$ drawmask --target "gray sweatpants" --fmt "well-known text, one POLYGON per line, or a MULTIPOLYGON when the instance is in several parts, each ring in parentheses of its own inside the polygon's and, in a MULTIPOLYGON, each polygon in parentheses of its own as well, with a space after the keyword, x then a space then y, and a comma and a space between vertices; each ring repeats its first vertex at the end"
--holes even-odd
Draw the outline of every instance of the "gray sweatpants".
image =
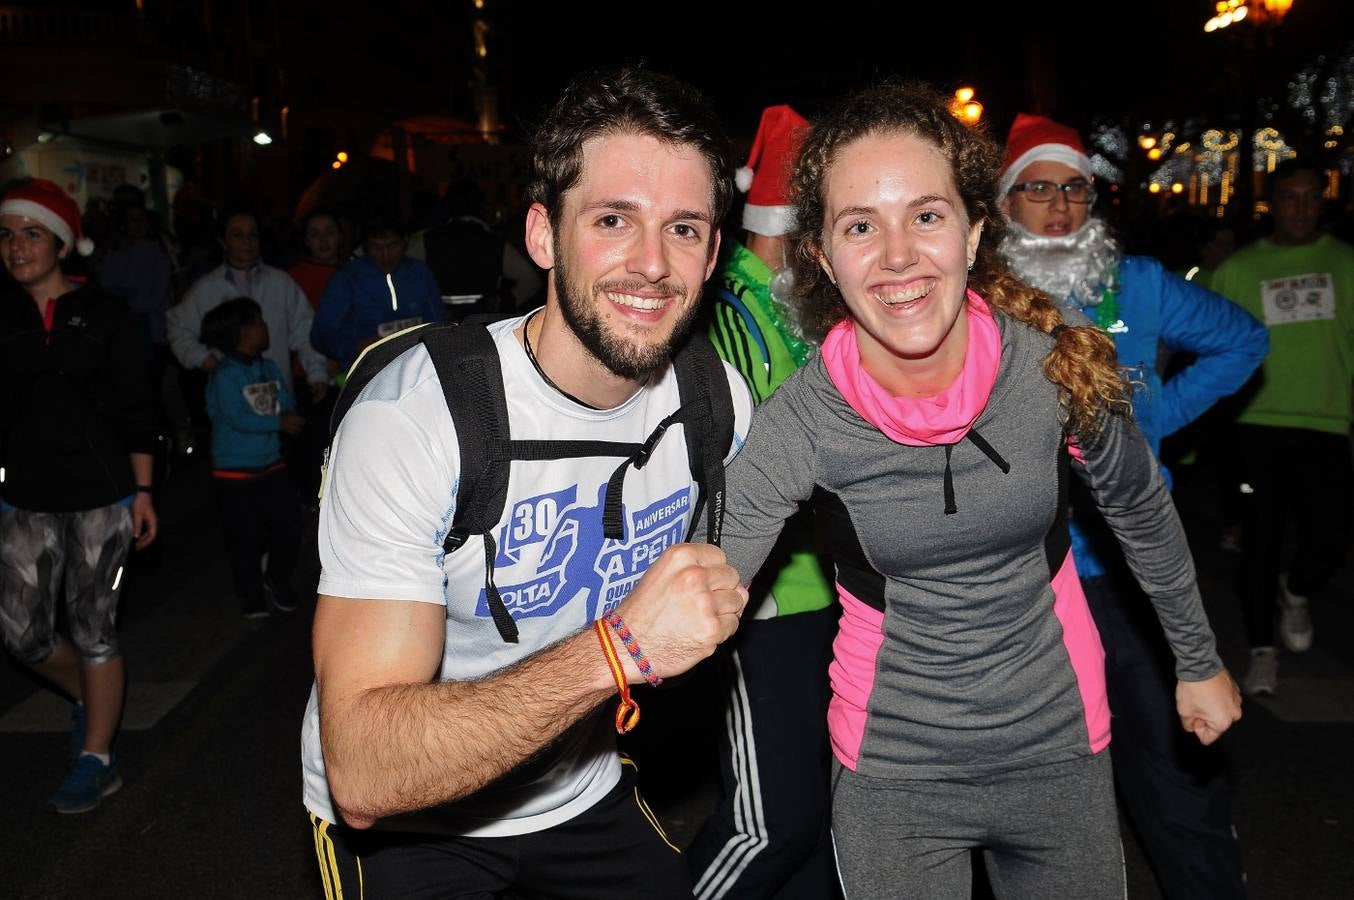
POLYGON ((971 850, 981 850, 994 893, 999 900, 1124 900, 1126 884, 1108 749, 1095 756, 995 775, 959 780, 898 780, 864 777, 835 763, 831 829, 846 900, 901 898, 933 900, 967 900, 971 895, 971 850))

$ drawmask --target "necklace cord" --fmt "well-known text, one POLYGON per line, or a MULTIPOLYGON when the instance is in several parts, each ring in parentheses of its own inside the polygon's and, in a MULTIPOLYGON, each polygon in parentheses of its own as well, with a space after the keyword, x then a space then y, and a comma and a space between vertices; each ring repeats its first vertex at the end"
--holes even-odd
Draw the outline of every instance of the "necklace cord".
POLYGON ((542 368, 532 348, 529 336, 529 325, 538 313, 534 312, 523 322, 523 347, 528 358, 538 375, 555 391, 574 403, 591 410, 597 410, 601 408, 584 401, 560 387, 542 368))

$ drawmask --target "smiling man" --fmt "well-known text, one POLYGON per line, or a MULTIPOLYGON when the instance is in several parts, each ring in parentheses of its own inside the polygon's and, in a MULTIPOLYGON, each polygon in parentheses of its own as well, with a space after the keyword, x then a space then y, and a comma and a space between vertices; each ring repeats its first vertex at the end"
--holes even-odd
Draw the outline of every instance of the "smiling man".
MULTIPOLYGON (((501 520, 472 546, 444 555, 443 539, 454 514, 460 465, 458 436, 433 364, 421 344, 399 355, 367 385, 337 431, 320 511, 321 582, 314 629, 315 684, 303 729, 305 792, 328 896, 424 896, 453 884, 459 896, 569 898, 691 897, 688 869, 639 798, 632 767, 618 756, 609 703, 619 679, 634 683, 683 673, 735 630, 748 595, 716 546, 685 544, 697 493, 684 441, 661 430, 681 402, 671 357, 686 336, 718 248, 718 228, 733 191, 724 138, 700 95, 674 81, 639 69, 582 77, 565 89, 536 136, 526 245, 534 261, 549 272, 546 304, 528 315, 489 326, 501 368, 511 434, 516 441, 652 442, 652 454, 623 477, 621 541, 604 537, 603 518, 615 457, 514 460, 501 520), (490 564, 516 639, 510 643, 488 609, 486 566, 490 564), (614 612, 625 625, 612 628, 630 653, 606 654, 608 629, 590 626, 614 612)), ((723 369, 734 399, 734 447, 741 446, 752 404, 736 373, 723 369)))

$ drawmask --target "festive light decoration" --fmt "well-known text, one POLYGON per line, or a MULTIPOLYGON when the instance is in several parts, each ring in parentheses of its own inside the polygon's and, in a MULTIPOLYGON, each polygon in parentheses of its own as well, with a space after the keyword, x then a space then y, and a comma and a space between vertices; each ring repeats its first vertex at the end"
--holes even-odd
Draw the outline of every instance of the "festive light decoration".
POLYGON ((1286 146, 1280 133, 1274 127, 1265 127, 1256 131, 1254 138, 1254 142, 1257 149, 1272 150, 1280 150, 1285 148, 1286 146))
POLYGON ((1215 5, 1216 14, 1205 22, 1203 29, 1206 33, 1211 33, 1248 19, 1259 25, 1278 24, 1292 7, 1292 0, 1263 0, 1259 2, 1243 0, 1220 0, 1215 5))
POLYGON ((1112 192, 1125 180, 1124 173, 1114 161, 1126 159, 1131 145, 1128 136, 1119 124, 1108 120, 1095 121, 1087 134, 1087 148, 1091 163, 1091 169, 1098 186, 1107 185, 1112 192))
POLYGON ((1232 131, 1225 132, 1211 128, 1201 136, 1201 142, 1205 149, 1216 152, 1225 152, 1235 149, 1239 144, 1240 137, 1238 132, 1232 131))
POLYGON ((975 91, 972 87, 962 86, 955 91, 949 107, 949 112, 966 125, 971 126, 975 125, 980 121, 984 111, 983 104, 975 99, 975 91))
POLYGON ((1092 146, 1100 149, 1114 158, 1122 159, 1127 155, 1129 145, 1127 135, 1119 125, 1110 123, 1111 124, 1097 124, 1092 130, 1090 136, 1092 146))
POLYGON ((1194 164, 1193 158, 1183 155, 1172 155, 1150 174, 1148 180, 1148 190, 1155 194, 1163 191, 1178 194, 1184 191, 1184 183, 1191 180, 1194 164))
POLYGON ((1107 158, 1099 152, 1095 152, 1090 156, 1092 172, 1097 182, 1108 182, 1114 187, 1123 182, 1125 177, 1123 171, 1107 158))
POLYGON ((1281 134, 1274 127, 1264 127, 1256 131, 1253 138, 1254 151, 1253 158, 1255 171, 1272 172, 1279 162, 1297 156, 1296 151, 1285 142, 1281 134))

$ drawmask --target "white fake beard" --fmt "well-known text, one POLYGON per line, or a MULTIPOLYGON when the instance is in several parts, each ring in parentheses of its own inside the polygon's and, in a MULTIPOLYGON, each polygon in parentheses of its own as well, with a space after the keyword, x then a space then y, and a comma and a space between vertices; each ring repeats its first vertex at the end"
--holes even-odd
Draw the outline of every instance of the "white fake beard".
POLYGON ((1029 285, 1046 293, 1060 305, 1073 307, 1096 306, 1101 302, 1103 292, 1120 258, 1120 248, 1103 220, 1092 216, 1077 233, 1063 237, 1037 235, 1012 220, 998 249, 1011 271, 1029 285))

